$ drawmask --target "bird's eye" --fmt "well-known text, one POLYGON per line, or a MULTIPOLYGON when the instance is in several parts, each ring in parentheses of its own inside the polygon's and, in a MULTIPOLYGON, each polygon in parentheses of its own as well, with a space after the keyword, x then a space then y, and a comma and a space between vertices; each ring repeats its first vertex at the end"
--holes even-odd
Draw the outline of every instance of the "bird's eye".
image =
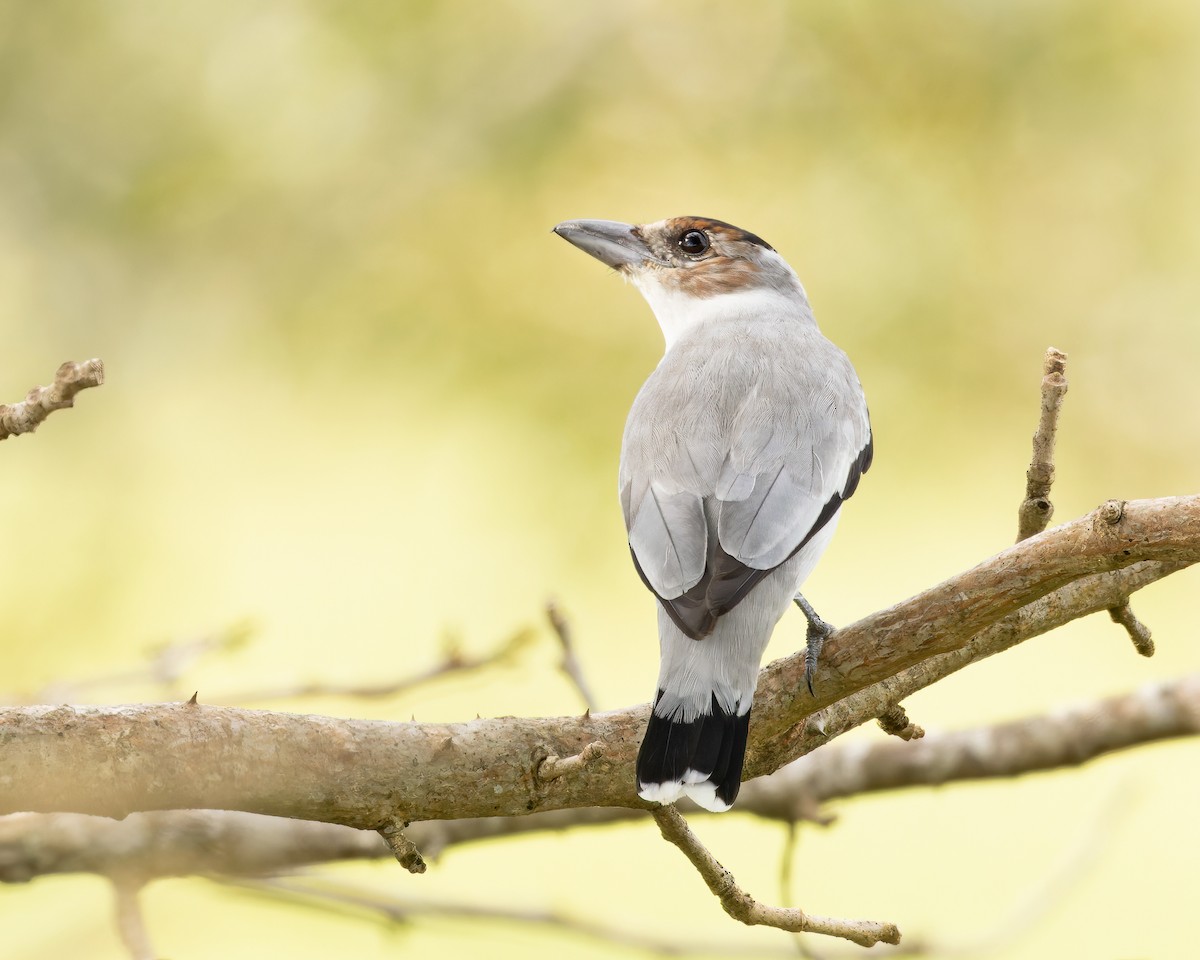
POLYGON ((678 242, 680 249, 689 256, 698 256, 706 252, 710 246, 710 241, 704 232, 697 230, 689 230, 681 235, 678 242))

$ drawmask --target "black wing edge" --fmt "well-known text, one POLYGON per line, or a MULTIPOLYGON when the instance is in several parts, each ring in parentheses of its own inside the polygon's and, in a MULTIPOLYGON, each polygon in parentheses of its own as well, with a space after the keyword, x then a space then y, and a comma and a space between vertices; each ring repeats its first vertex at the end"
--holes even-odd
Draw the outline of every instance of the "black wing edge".
MULTIPOLYGON (((667 614, 685 635, 698 642, 712 633, 720 616, 729 612, 748 595, 753 588, 775 569, 795 556, 831 519, 856 490, 862 475, 866 473, 873 461, 873 435, 869 434, 867 443, 851 465, 841 492, 832 495, 823 507, 813 525, 800 542, 778 566, 761 570, 747 566, 728 554, 714 538, 706 568, 700 582, 676 599, 667 600, 655 594, 667 614)), ((654 591, 631 547, 634 564, 639 576, 648 589, 654 591)))

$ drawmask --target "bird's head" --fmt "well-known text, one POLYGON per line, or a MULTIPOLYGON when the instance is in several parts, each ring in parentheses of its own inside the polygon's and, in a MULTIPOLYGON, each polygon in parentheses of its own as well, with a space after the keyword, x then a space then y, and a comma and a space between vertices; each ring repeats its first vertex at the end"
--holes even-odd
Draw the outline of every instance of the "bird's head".
POLYGON ((732 315, 768 307, 808 310, 807 298, 795 273, 767 242, 747 231, 718 220, 687 215, 641 225, 601 220, 571 220, 556 225, 554 232, 625 276, 642 292, 662 326, 669 347, 683 330, 709 315, 732 315))

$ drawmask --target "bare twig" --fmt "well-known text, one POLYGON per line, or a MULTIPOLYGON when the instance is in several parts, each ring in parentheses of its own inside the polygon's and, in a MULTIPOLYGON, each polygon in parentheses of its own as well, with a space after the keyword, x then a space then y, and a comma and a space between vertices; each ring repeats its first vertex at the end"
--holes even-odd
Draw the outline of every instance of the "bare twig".
MULTIPOLYGON (((800 825, 798 821, 792 821, 786 824, 784 842, 780 851, 779 874, 779 902, 784 905, 791 905, 795 899, 793 889, 794 867, 800 832, 800 825)), ((793 938, 794 955, 815 960, 815 955, 806 942, 802 934, 796 933, 793 938)))
MULTIPOLYGON (((1108 611, 1112 620, 1125 628, 1137 652, 1144 657, 1152 657, 1155 651, 1150 629, 1141 622, 1133 612, 1128 596, 1123 596, 1119 603, 1113 605, 1108 611)), ((1100 519, 1104 522, 1115 525, 1120 523, 1124 516, 1126 502, 1121 500, 1108 500, 1098 511, 1100 519)))
POLYGON ((1018 542, 1046 529, 1053 514, 1053 505, 1049 496, 1054 477, 1054 449, 1060 409, 1068 387, 1065 372, 1066 354, 1052 347, 1047 350, 1044 361, 1044 374, 1041 384, 1041 409, 1039 421, 1033 440, 1033 454, 1027 474, 1026 496, 1019 509, 1018 542))
MULTIPOLYGON (((1054 451, 1059 414, 1068 386, 1065 371, 1066 354, 1052 347, 1046 351, 1041 389, 1041 411, 1038 426, 1033 439, 1033 454, 1027 474, 1026 496, 1019 509, 1018 542, 1045 530, 1053 514, 1053 505, 1048 496, 1055 476, 1054 451)), ((1125 627, 1138 653, 1147 657, 1154 655, 1154 647, 1149 629, 1137 619, 1127 599, 1109 610, 1113 621, 1125 627)), ((1124 504, 1120 501, 1109 501, 1102 510, 1101 518, 1111 523, 1118 523, 1122 517, 1124 504)))
POLYGON ((1112 843, 1122 816, 1128 813, 1131 792, 1126 784, 1117 783, 1093 810, 1080 813, 1079 823, 1070 842, 1056 853, 1038 872, 1030 875, 1015 899, 988 929, 983 929, 965 938, 928 940, 928 953, 940 957, 968 960, 986 956, 1000 956, 1003 948, 1015 942, 1054 911, 1088 874, 1112 843))
POLYGON ((1129 603, 1125 602, 1119 606, 1110 608, 1109 613, 1113 621, 1125 627, 1138 653, 1146 658, 1154 655, 1155 648, 1150 629, 1141 622, 1133 612, 1129 603))
POLYGON ((230 651, 244 644, 252 636, 253 626, 244 620, 208 634, 164 643, 149 651, 145 662, 112 672, 75 680, 53 681, 30 696, 0 692, 0 702, 17 703, 76 703, 117 686, 149 683, 158 686, 165 699, 175 692, 178 681, 199 660, 210 653, 230 651))
POLYGON ((799 909, 768 906, 760 904, 738 886, 732 874, 713 857, 694 835, 680 813, 672 805, 658 807, 652 812, 664 838, 679 848, 693 865, 729 915, 747 925, 763 925, 792 932, 810 932, 846 939, 863 946, 871 946, 879 942, 895 944, 900 942, 900 932, 894 924, 812 916, 799 909))
POLYGON ((417 846, 403 831, 408 826, 407 822, 399 820, 393 820, 378 831, 399 863, 411 873, 420 874, 426 872, 427 866, 417 846))
POLYGON ((911 722, 902 704, 895 704, 877 718, 878 725, 885 733, 906 740, 920 739, 926 735, 922 727, 911 722))
POLYGON ((525 628, 517 631, 491 652, 477 655, 465 655, 455 646, 449 646, 442 661, 424 671, 372 684, 337 684, 316 681, 272 688, 245 691, 233 696, 224 696, 214 699, 212 703, 231 704, 300 698, 320 697, 381 698, 395 696, 445 676, 464 674, 511 662, 537 637, 533 630, 525 628))
MULTIPOLYGON (((203 656, 212 652, 230 651, 245 643, 252 634, 253 624, 240 621, 212 634, 166 643, 153 650, 144 664, 88 678, 50 683, 31 696, 0 692, 0 703, 77 703, 91 695, 93 691, 130 683, 150 683, 160 686, 168 696, 173 693, 180 678, 203 656)), ((441 662, 424 671, 375 684, 337 684, 316 682, 254 691, 205 699, 214 704, 235 704, 293 698, 332 696, 379 698, 396 695, 445 676, 470 672, 511 662, 537 637, 533 630, 525 629, 516 632, 491 652, 467 657, 455 646, 448 647, 441 662)))
POLYGON ((53 384, 32 388, 24 400, 13 404, 0 404, 0 441, 12 436, 34 431, 53 411, 73 406, 75 396, 84 389, 101 385, 104 381, 104 366, 100 358, 81 362, 65 362, 57 369, 53 384))
POLYGON ((604 745, 599 741, 588 744, 579 754, 564 758, 552 756, 545 757, 538 766, 538 776, 544 781, 549 781, 582 770, 604 756, 604 745))
POLYGON ((620 927, 606 925, 553 910, 490 907, 464 903, 411 897, 362 889, 327 879, 296 879, 289 878, 250 882, 226 881, 229 886, 273 899, 304 903, 308 906, 348 913, 374 915, 389 923, 402 923, 418 919, 450 919, 537 925, 603 942, 668 956, 695 954, 786 959, 790 954, 787 950, 731 944, 725 945, 710 942, 690 944, 674 940, 636 934, 620 927))
POLYGON ((122 941, 133 960, 155 960, 156 954, 152 947, 145 928, 144 919, 138 897, 141 888, 140 884, 115 881, 113 885, 115 897, 115 907, 118 930, 122 941))
POLYGON ((546 607, 547 618, 560 644, 562 651, 561 670, 572 682, 589 712, 596 709, 596 702, 583 674, 581 666, 575 653, 570 625, 560 608, 551 600, 546 607))

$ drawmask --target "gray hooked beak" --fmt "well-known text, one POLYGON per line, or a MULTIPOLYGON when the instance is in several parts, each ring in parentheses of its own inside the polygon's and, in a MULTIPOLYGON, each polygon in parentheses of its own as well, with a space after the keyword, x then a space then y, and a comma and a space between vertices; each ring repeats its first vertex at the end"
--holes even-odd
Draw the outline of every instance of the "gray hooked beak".
POLYGON ((634 225, 620 222, 603 220, 573 220, 560 223, 554 228, 554 232, 574 245, 607 265, 616 269, 640 266, 646 262, 664 264, 636 234, 634 225))

